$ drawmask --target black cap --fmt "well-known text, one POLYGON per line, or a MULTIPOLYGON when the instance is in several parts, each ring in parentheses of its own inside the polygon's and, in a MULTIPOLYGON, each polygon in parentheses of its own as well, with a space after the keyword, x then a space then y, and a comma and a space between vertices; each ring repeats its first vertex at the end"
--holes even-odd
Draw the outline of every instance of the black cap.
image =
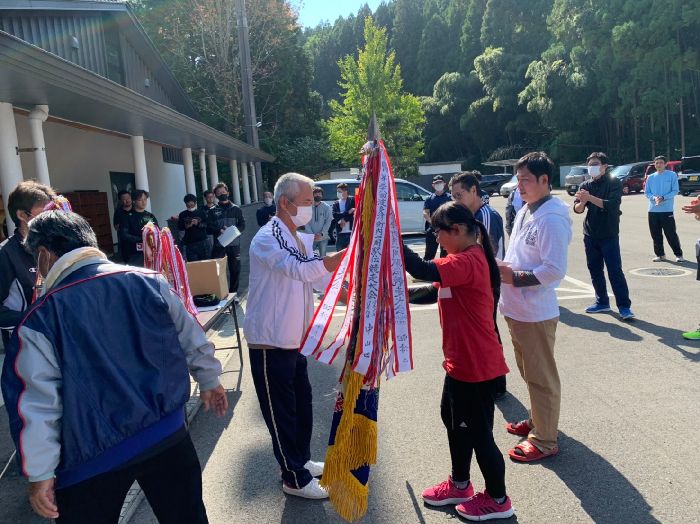
POLYGON ((445 181, 442 175, 435 175, 432 180, 433 183, 438 181, 445 182, 445 181))

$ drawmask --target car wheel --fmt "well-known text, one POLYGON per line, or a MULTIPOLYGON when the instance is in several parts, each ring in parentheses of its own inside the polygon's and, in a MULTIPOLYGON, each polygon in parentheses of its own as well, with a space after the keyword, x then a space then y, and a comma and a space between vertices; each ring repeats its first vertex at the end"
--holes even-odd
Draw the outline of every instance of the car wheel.
POLYGON ((689 196, 691 192, 692 191, 684 190, 680 193, 684 196, 689 196))
POLYGON ((570 196, 574 196, 576 193, 575 191, 567 190, 567 192, 570 196))
POLYGON ((625 185, 624 185, 622 189, 622 191, 624 195, 628 195, 630 194, 630 190, 629 186, 625 185))

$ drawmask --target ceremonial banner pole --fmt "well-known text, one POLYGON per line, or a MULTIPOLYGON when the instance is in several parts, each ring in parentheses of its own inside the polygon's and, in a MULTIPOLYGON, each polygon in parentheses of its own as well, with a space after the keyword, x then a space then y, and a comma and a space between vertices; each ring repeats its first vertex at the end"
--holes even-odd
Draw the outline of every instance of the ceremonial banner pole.
POLYGON ((405 271, 400 239, 400 228, 394 179, 389 158, 380 136, 375 115, 369 125, 368 141, 362 149, 363 175, 355 208, 354 225, 349 246, 305 334, 300 352, 326 363, 332 363, 342 347, 346 345, 345 363, 340 379, 340 390, 337 394, 324 470, 320 483, 328 490, 330 499, 338 514, 348 521, 359 520, 367 511, 369 467, 377 461, 377 420, 379 389, 382 373, 388 378, 413 368, 411 335, 405 271), (340 330, 327 347, 321 348, 343 287, 348 291, 347 309, 340 330))

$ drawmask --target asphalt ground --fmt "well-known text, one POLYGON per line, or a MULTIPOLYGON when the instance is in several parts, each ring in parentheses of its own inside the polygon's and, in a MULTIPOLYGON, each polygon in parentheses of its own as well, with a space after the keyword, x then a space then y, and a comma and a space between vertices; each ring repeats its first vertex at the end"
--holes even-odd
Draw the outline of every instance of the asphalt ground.
MULTIPOLYGON (((574 235, 569 251, 569 269, 559 291, 561 314, 556 349, 562 388, 559 455, 536 464, 518 464, 506 459, 507 488, 517 514, 507 522, 695 523, 700 521, 700 461, 697 454, 695 427, 700 411, 700 342, 684 341, 680 333, 698 326, 700 315, 692 299, 698 292, 695 263, 652 263, 652 245, 647 226, 646 203, 642 195, 624 196, 621 241, 623 262, 637 319, 624 324, 615 313, 590 316, 582 311, 594 301, 582 243, 582 216, 572 214, 574 235), (660 269, 682 269, 682 276, 642 276, 636 271, 645 268, 661 274, 660 269)), ((424 505, 419 494, 424 488, 447 477, 450 467, 446 436, 438 411, 444 372, 441 367, 440 330, 436 306, 412 306, 415 370, 382 385, 379 415, 379 463, 372 468, 367 523, 440 522, 458 518, 451 508, 435 509, 424 505)), ((244 351, 243 371, 235 353, 225 368, 224 384, 230 391, 231 412, 221 420, 201 411, 190 429, 203 467, 204 498, 211 523, 290 523, 341 522, 329 502, 309 501, 283 495, 269 435, 261 417, 244 351)), ((314 389, 315 424, 312 442, 313 458, 323 461, 340 367, 310 362, 309 372, 314 389)), ((503 454, 519 440, 503 430, 504 421, 524 418, 529 397, 516 368, 505 322, 499 318, 506 358, 512 371, 508 377, 509 396, 497 405, 494 437, 503 454)), ((694 259, 694 243, 700 232, 700 224, 679 209, 692 198, 678 197, 676 202, 678 230, 686 257, 694 259)), ((7 480, 0 481, 0 522, 34 522, 27 517, 7 519, 7 480)), ((131 523, 156 523, 147 503, 141 504, 131 523)), ((477 489, 483 489, 483 480, 474 461, 471 476, 477 489)), ((506 199, 493 196, 492 205, 502 213, 506 199)), ((422 250, 422 239, 409 241, 418 252, 422 250)), ((564 193, 556 194, 570 204, 573 199, 564 193)))
MULTIPOLYGON (((568 276, 559 289, 561 313, 556 350, 563 391, 560 430, 560 454, 536 464, 518 464, 506 459, 507 486, 517 515, 508 522, 549 523, 694 523, 700 521, 700 461, 697 454, 696 433, 700 395, 700 343, 684 341, 680 332, 697 327, 700 317, 694 302, 700 285, 695 279, 696 264, 652 263, 652 245, 647 226, 646 201, 642 195, 624 196, 621 241, 623 262, 637 319, 624 324, 615 313, 590 316, 582 311, 594 301, 583 250, 582 217, 572 213, 574 237, 569 250, 568 276), (633 272, 641 268, 686 270, 679 277, 641 276, 633 272)), ((439 402, 444 373, 441 366, 440 329, 436 306, 412 307, 415 370, 382 385, 379 415, 379 463, 371 469, 369 509, 362 523, 435 523, 458 519, 451 508, 435 509, 424 505, 419 494, 426 487, 444 479, 450 472, 446 435, 439 416, 439 402)), ((232 415, 220 421, 203 412, 191 428, 203 467, 204 496, 210 522, 281 523, 341 522, 329 502, 309 501, 283 495, 269 435, 260 414, 245 354, 242 377, 236 356, 229 363, 224 381, 232 390, 232 415)), ((316 460, 324 459, 339 368, 310 362, 309 372, 314 389, 315 424, 311 449, 316 460)), ((505 354, 512 371, 508 378, 509 396, 497 406, 494 436, 503 454, 519 440, 502 429, 505 422, 525 417, 528 397, 516 367, 505 323, 499 318, 505 354)), ((700 224, 679 210, 690 198, 679 197, 676 202, 678 229, 686 257, 694 258, 694 243, 700 232, 700 224)), ((131 522, 142 524, 156 522, 145 503, 131 522)), ((474 462, 471 475, 477 489, 483 489, 483 480, 474 462)), ((502 213, 506 199, 494 197, 491 204, 502 213)), ((409 241, 417 251, 422 251, 422 239, 409 241)), ((556 194, 570 204, 573 199, 564 193, 556 194)))

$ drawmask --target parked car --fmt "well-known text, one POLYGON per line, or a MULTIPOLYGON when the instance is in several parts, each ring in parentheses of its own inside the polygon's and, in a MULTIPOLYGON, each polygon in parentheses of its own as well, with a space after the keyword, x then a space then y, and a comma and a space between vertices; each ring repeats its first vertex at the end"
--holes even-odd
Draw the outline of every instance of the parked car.
MULTIPOLYGON (((418 185, 402 179, 395 179, 400 223, 402 233, 425 233, 423 211, 424 202, 431 193, 418 185)), ((314 185, 323 189, 323 201, 330 205, 337 199, 337 185, 345 182, 348 186, 348 194, 353 197, 360 185, 360 181, 355 179, 333 179, 316 181, 314 185)), ((328 232, 334 241, 336 231, 334 222, 328 232)))
POLYGON ((507 174, 499 174, 483 175, 479 182, 480 188, 486 192, 490 195, 494 193, 499 194, 502 186, 509 181, 512 177, 512 175, 505 173, 507 174))
POLYGON ((511 195, 509 194, 516 189, 518 184, 517 179, 517 175, 513 175, 508 182, 502 185, 499 192, 501 196, 507 198, 511 195))
POLYGON ((622 183, 622 190, 625 195, 635 192, 639 193, 644 190, 645 172, 648 162, 638 162, 634 163, 626 164, 614 167, 611 172, 611 175, 619 179, 622 183))
POLYGON ((578 191, 580 185, 585 181, 590 179, 590 175, 588 173, 588 167, 584 165, 573 166, 565 178, 565 187, 568 194, 572 196, 578 191))
POLYGON ((687 196, 693 192, 700 191, 700 156, 692 156, 688 157, 683 157, 681 161, 679 177, 679 191, 682 195, 687 196))

